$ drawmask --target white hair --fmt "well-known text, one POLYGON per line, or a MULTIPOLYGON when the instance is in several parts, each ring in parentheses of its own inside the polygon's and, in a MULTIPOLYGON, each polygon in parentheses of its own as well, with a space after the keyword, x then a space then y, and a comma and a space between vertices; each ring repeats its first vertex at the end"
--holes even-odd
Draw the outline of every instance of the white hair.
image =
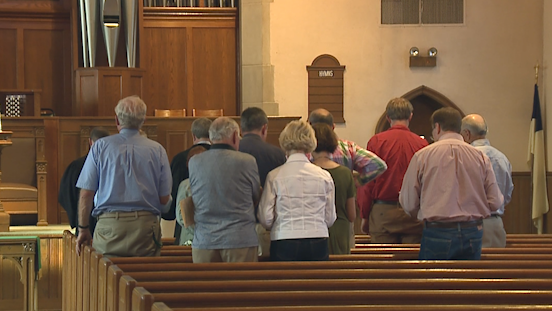
POLYGON ((124 98, 120 100, 115 108, 115 112, 119 121, 119 125, 123 128, 140 129, 143 124, 145 120, 146 115, 147 107, 142 99, 136 95, 124 98))

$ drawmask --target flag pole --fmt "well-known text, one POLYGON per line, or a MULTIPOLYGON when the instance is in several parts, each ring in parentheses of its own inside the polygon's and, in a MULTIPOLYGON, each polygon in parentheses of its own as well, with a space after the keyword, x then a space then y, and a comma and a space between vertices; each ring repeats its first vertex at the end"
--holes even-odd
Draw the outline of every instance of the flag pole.
POLYGON ((535 68, 535 84, 539 85, 538 84, 538 79, 539 65, 538 60, 537 62, 534 68, 535 68))

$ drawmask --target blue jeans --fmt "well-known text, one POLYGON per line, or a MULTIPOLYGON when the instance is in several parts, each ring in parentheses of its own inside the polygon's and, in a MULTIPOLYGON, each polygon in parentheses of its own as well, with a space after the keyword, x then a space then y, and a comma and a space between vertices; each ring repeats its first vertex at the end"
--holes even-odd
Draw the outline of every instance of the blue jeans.
POLYGON ((329 255, 328 238, 307 238, 305 239, 295 239, 275 240, 271 241, 270 252, 270 261, 325 261, 329 260, 329 255))
POLYGON ((483 230, 482 226, 476 226, 464 228, 428 228, 424 226, 419 255, 419 260, 479 260, 481 256, 483 230))

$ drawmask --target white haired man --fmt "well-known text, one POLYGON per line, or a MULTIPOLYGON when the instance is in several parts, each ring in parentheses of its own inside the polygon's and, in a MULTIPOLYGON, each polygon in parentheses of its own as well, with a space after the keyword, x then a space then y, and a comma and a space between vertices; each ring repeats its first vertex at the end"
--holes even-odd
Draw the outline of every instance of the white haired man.
POLYGON ((256 161, 253 156, 238 151, 240 139, 238 123, 227 117, 218 117, 211 125, 209 131, 209 137, 212 143, 210 150, 194 156, 189 161, 190 186, 195 213, 194 217, 195 225, 194 236, 192 244, 192 258, 194 263, 213 262, 249 262, 258 260, 258 240, 255 228, 255 207, 258 203, 261 192, 259 175, 256 161))
POLYGON ((487 133, 487 125, 483 117, 477 114, 470 114, 462 119, 462 123, 461 134, 466 142, 485 153, 489 158, 491 162, 498 186, 504 198, 504 202, 496 212, 491 213, 491 216, 483 220, 483 234, 482 247, 506 247, 506 234, 503 223, 501 218, 505 211, 504 207, 510 202, 514 186, 512 180, 511 174, 512 170, 511 165, 507 157, 497 149, 491 146, 489 141, 486 137, 487 133))
POLYGON ((138 96, 130 96, 119 101, 115 109, 118 134, 103 138, 93 145, 88 155, 76 186, 81 188, 79 203, 79 225, 80 233, 77 240, 77 251, 80 255, 83 244, 91 243, 92 237, 88 228, 90 211, 98 220, 94 234, 93 245, 96 251, 108 257, 145 256, 160 256, 161 239, 160 220, 161 211, 167 207, 171 200, 172 177, 166 151, 159 143, 141 136, 139 131, 145 120, 147 106, 138 96))

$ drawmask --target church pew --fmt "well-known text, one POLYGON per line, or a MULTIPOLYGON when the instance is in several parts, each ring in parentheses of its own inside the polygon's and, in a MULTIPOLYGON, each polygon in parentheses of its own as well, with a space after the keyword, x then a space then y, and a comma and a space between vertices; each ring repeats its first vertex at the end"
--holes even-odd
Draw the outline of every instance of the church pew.
MULTIPOLYGON (((107 289, 105 284, 103 288, 99 288, 96 279, 98 279, 105 283, 105 277, 103 281, 100 273, 93 273, 90 283, 90 293, 91 297, 98 294, 95 289, 98 289, 105 292, 107 289)), ((99 299, 94 299, 90 298, 90 310, 102 309, 102 307, 105 303, 105 297, 102 299, 100 296, 99 299), (100 307, 97 306, 99 302, 100 307)), ((76 310, 77 301, 82 301, 82 297, 78 298, 71 295, 68 297, 64 297, 64 300, 68 306, 72 306, 72 308, 67 308, 70 310, 76 310)), ((365 256, 360 259, 365 260, 386 260, 392 257, 387 256, 377 256, 375 257, 365 256)), ((74 277, 70 277, 70 272, 78 272, 78 269, 73 269, 73 267, 67 275, 71 279, 74 283, 76 281, 74 277)), ((75 244, 73 243, 69 246, 72 256, 70 257, 74 257, 75 253, 74 254, 75 244)), ((174 258, 181 262, 183 258, 187 261, 191 262, 191 257, 188 256, 180 258, 174 258)), ((162 259, 166 260, 172 257, 161 257, 159 258, 148 258, 148 260, 162 259)), ((99 268, 99 266, 91 262, 91 268, 89 269, 99 268)), ((342 260, 348 260, 353 259, 352 257, 344 258, 339 258, 339 257, 335 259, 342 260)), ((97 262, 99 260, 98 255, 94 252, 91 257, 96 257, 97 262)), ((76 283, 69 287, 74 291, 76 283)), ((139 259, 137 258, 113 258, 116 259, 139 259)), ((168 255, 173 255, 170 251, 168 255)), ((70 264, 75 264, 73 260, 70 264)), ((65 282, 65 284, 70 284, 70 282, 65 282)), ((168 249, 176 247, 172 246, 168 249)), ((74 238, 71 234, 71 238, 74 239, 74 238)), ((180 246, 176 246, 177 249, 180 246)), ((77 259, 76 257, 71 259, 77 259)), ((395 258, 398 256, 394 256, 395 258)), ((415 259, 415 257, 412 258, 415 259)))
POLYGON ((276 291, 344 291, 367 290, 391 290, 401 292, 405 290, 423 290, 428 291, 451 290, 549 290, 552 281, 541 279, 424 279, 372 279, 368 280, 346 279, 328 279, 323 281, 303 279, 295 280, 263 280, 253 281, 249 280, 233 281, 186 281, 164 282, 137 282, 132 277, 124 275, 120 281, 119 311, 126 311, 131 310, 131 301, 133 288, 142 287, 152 294, 163 293, 185 293, 192 294, 204 292, 253 292, 276 291))
MULTIPOLYGON (((317 280, 323 278, 345 278, 349 276, 354 279, 360 278, 366 273, 365 278, 374 278, 378 272, 382 278, 390 278, 389 272, 396 277, 402 278, 396 275, 396 271, 408 272, 410 277, 418 279, 418 272, 425 273, 428 269, 437 272, 444 269, 431 267, 430 262, 423 266, 409 266, 409 269, 402 269, 387 265, 387 269, 373 265, 373 269, 362 268, 354 269, 340 268, 336 266, 332 268, 325 267, 314 270, 315 266, 311 266, 313 273, 307 273, 305 269, 297 271, 297 268, 289 270, 275 268, 264 270, 233 270, 232 266, 236 264, 223 264, 227 270, 198 271, 190 269, 201 264, 191 265, 181 264, 177 267, 173 264, 158 267, 157 272, 147 269, 134 269, 148 272, 127 271, 123 272, 118 266, 111 266, 108 273, 108 305, 113 306, 119 298, 119 304, 124 304, 124 301, 129 301, 131 291, 136 285, 134 278, 138 278, 140 282, 162 282, 186 280, 190 282, 194 280, 216 281, 227 280, 249 280, 296 279, 313 279, 317 280), (188 271, 170 270, 175 268, 184 268, 188 271), (133 280, 129 283, 122 280, 133 280), (119 284, 117 289, 117 279, 119 284)), ((485 277, 487 272, 497 268, 502 272, 510 270, 517 271, 513 274, 506 274, 510 277, 525 278, 530 272, 524 275, 522 271, 529 271, 512 265, 510 269, 499 268, 495 266, 489 266, 485 269, 477 269, 481 277, 485 277)), ((454 270, 467 273, 476 269, 455 268, 454 270)), ((531 277, 542 278, 546 276, 537 272, 531 277)), ((492 278, 502 278, 501 274, 497 273, 488 276, 492 278)), ((550 264, 539 268, 550 270, 550 264)), ((461 274, 459 278, 466 278, 468 274, 461 274)), ((545 281, 551 287, 552 281, 545 281)), ((438 274, 431 277, 443 277, 438 274)), ((455 267, 448 264, 448 269, 455 267)), ((448 272, 446 276, 454 277, 448 272)), ((256 265, 264 266, 263 262, 256 265)), ((528 269, 540 267, 533 266, 528 269)), ((207 266, 212 264, 202 264, 207 266)))
MULTIPOLYGON (((114 306, 116 303, 119 290, 117 287, 118 279, 125 273, 140 271, 155 271, 158 269, 164 271, 169 271, 169 269, 183 269, 187 270, 191 268, 195 270, 198 268, 196 264, 192 266, 184 264, 166 264, 160 265, 158 260, 155 264, 146 264, 150 260, 156 260, 153 258, 136 258, 133 260, 137 260, 136 264, 129 264, 114 268, 116 270, 109 272, 105 280, 108 284, 104 287, 108 296, 104 299, 99 299, 99 301, 106 301, 108 306, 114 306)), ((374 260, 374 256, 379 256, 379 254, 373 255, 367 254, 369 255, 349 255, 331 256, 336 260, 348 261, 355 256, 362 258, 355 258, 364 261, 374 260)), ((551 263, 552 261, 542 260, 542 264, 534 263, 531 264, 531 268, 539 268, 550 267, 549 263, 551 263)), ((520 255, 519 260, 528 260, 532 258, 531 256, 541 256, 537 254, 535 255, 530 254, 528 255, 520 255)), ((506 263, 508 263, 509 256, 498 254, 495 259, 502 259, 506 263)), ((492 266, 488 266, 488 268, 501 268, 506 267, 499 264, 495 264, 492 266)), ((408 254, 412 257, 408 259, 417 259, 417 252, 408 254)), ((113 260, 128 261, 133 259, 125 258, 113 258, 113 260)), ((515 266, 509 263, 508 267, 516 268, 520 268, 519 264, 515 266)), ((470 261, 473 263, 485 262, 483 261, 470 261)), ((398 256, 392 254, 393 258, 398 256)), ((377 257, 377 259, 382 259, 381 257, 377 257)), ((550 254, 549 259, 552 258, 550 254)), ((163 257, 158 257, 162 259, 163 257)))
POLYGON ((237 307, 292 306, 318 306, 341 305, 364 305, 368 302, 373 305, 394 305, 398 299, 405 301, 410 305, 460 305, 464 304, 475 305, 549 305, 552 298, 552 291, 548 290, 527 291, 507 290, 444 290, 440 291, 422 290, 402 290, 398 293, 392 290, 363 290, 341 291, 303 291, 297 292, 293 291, 245 292, 195 293, 191 295, 183 295, 179 293, 163 293, 153 294, 141 287, 133 289, 132 300, 132 311, 150 311, 154 301, 163 302, 170 307, 187 308, 207 308, 228 306, 237 307))
MULTIPOLYGON (((482 254, 552 254, 552 245, 549 247, 544 248, 540 247, 534 247, 512 248, 514 247, 506 248, 482 248, 482 254)), ((383 246, 378 248, 373 247, 371 248, 359 248, 351 249, 351 254, 382 254, 398 252, 405 253, 414 253, 417 255, 419 252, 420 247, 387 247, 383 246)))
MULTIPOLYGON (((542 305, 513 305, 505 306, 487 305, 483 306, 479 305, 428 305, 424 306, 410 305, 337 305, 335 306, 292 306, 248 307, 245 309, 241 307, 231 307, 209 308, 210 311, 241 311, 245 310, 250 311, 358 311, 362 310, 373 311, 457 311, 496 311, 500 310, 507 311, 533 311, 552 310, 552 305, 548 306, 542 305)), ((184 308, 170 308, 165 304, 161 302, 155 302, 152 307, 152 311, 189 311, 194 309, 184 308)))

